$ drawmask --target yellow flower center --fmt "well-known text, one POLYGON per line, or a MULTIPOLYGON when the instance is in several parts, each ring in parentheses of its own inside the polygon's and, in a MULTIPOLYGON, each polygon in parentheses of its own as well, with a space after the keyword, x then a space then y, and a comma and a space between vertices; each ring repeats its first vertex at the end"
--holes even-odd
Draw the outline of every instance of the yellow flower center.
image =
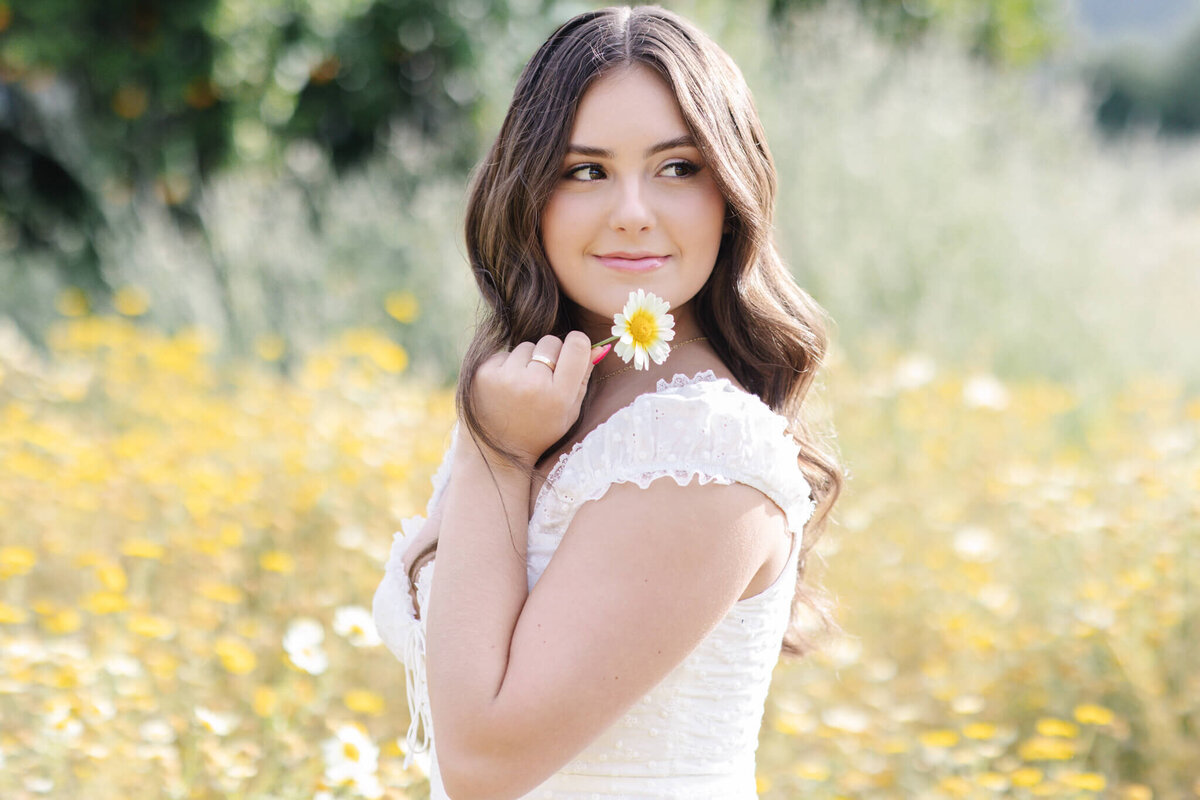
POLYGON ((627 320, 627 328, 635 345, 647 346, 653 342, 657 335, 657 324, 653 314, 640 308, 627 320))

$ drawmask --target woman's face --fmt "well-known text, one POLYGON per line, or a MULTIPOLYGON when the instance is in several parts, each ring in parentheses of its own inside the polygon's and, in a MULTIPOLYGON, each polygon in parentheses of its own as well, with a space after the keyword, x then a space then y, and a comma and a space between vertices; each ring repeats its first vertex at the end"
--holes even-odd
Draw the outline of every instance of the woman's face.
POLYGON ((597 80, 580 99, 560 178, 543 212, 541 234, 544 248, 564 294, 591 315, 599 328, 624 306, 630 291, 641 288, 671 302, 673 313, 704 286, 714 266, 723 233, 726 203, 687 128, 672 92, 664 80, 648 67, 638 65, 617 70, 597 80))

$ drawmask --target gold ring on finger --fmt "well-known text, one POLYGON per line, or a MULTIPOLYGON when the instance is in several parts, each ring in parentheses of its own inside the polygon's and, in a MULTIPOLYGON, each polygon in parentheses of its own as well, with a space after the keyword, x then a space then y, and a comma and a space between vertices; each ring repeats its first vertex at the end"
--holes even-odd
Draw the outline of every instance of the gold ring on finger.
POLYGON ((543 355, 534 353, 531 357, 531 361, 535 361, 545 365, 547 367, 553 372, 556 366, 555 361, 543 355))

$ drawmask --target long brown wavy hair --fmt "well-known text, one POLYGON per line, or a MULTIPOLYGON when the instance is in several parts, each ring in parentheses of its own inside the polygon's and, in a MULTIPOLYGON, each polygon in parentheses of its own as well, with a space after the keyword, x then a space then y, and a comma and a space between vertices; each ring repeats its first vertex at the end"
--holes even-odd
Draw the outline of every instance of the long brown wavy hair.
MULTIPOLYGON (((464 359, 457 390, 458 414, 475 439, 502 451, 481 427, 473 405, 472 387, 476 369, 493 353, 550 334, 562 337, 577 326, 578 308, 562 294, 542 246, 540 217, 559 179, 578 103, 595 79, 619 68, 638 64, 653 68, 672 89, 688 128, 725 199, 729 226, 710 278, 692 302, 703 334, 740 383, 791 422, 789 430, 801 447, 799 465, 812 488, 817 509, 805 528, 790 622, 782 653, 799 657, 812 648, 813 638, 797 623, 805 606, 827 630, 836 628, 824 594, 804 584, 806 556, 816 542, 843 484, 837 461, 814 436, 801 410, 827 347, 824 312, 807 293, 798 287, 778 254, 772 235, 777 173, 749 90, 739 68, 713 41, 681 17, 656 6, 605 8, 580 14, 558 28, 525 66, 498 136, 474 177, 466 211, 465 234, 469 261, 484 301, 481 319, 464 359)), ((436 540, 414 559, 409 576, 413 583, 423 561, 436 551, 436 540)), ((574 428, 547 452, 552 452, 576 432, 574 428)))

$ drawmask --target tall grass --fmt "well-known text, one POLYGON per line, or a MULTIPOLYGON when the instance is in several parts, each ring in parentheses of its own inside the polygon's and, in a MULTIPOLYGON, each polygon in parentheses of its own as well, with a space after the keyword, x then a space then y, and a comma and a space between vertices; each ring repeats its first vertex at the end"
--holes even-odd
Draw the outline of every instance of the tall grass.
POLYGON ((953 40, 932 38, 922 48, 900 52, 869 34, 856 16, 834 9, 803 18, 767 57, 748 59, 780 169, 781 196, 778 229, 800 279, 833 314, 842 342, 855 353, 881 339, 956 360, 983 360, 1006 374, 1112 378, 1153 369, 1200 378, 1200 364, 1181 344, 1189 338, 1200 285, 1200 144, 1159 145, 1146 135, 1107 145, 1093 131, 1088 95, 1070 79, 1071 64, 1049 65, 1037 74, 998 71, 969 60, 953 40))

